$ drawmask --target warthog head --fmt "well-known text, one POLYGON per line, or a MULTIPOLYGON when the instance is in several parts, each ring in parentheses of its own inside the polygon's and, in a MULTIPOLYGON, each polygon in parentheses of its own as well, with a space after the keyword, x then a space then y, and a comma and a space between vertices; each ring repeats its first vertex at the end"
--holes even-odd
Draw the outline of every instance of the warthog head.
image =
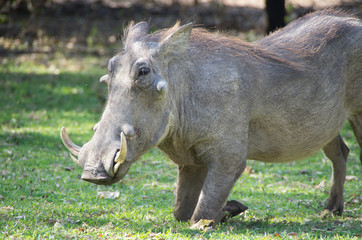
POLYGON ((149 27, 147 23, 139 23, 135 25, 131 25, 125 35, 124 46, 124 51, 110 59, 108 66, 108 74, 102 77, 99 81, 108 85, 108 97, 107 104, 100 121, 95 126, 95 133, 89 142, 80 147, 73 143, 68 136, 64 127, 61 131, 61 137, 64 144, 71 153, 72 159, 83 168, 82 179, 94 183, 107 185, 119 181, 127 172, 131 164, 152 147, 156 146, 169 134, 173 119, 171 107, 173 101, 170 95, 170 91, 167 67, 175 57, 185 54, 192 27, 191 24, 148 35, 149 27))

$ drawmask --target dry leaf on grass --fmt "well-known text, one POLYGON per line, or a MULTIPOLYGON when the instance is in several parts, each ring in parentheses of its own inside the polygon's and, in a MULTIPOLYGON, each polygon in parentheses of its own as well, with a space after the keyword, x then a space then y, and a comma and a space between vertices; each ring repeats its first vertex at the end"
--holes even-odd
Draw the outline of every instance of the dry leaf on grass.
POLYGON ((61 223, 57 222, 54 224, 54 230, 57 231, 63 230, 64 228, 61 223))
POLYGON ((255 169, 253 169, 248 165, 247 165, 243 173, 244 174, 249 174, 256 171, 253 170, 255 169))
POLYGON ((346 178, 346 181, 358 181, 359 180, 358 177, 354 176, 349 175, 351 176, 346 176, 345 180, 346 178))
POLYGON ((97 194, 96 198, 97 196, 97 198, 112 199, 118 198, 120 196, 120 192, 118 191, 113 192, 107 191, 98 191, 97 194))
POLYGON ((214 220, 210 220, 202 219, 200 220, 196 223, 191 226, 190 229, 201 230, 205 230, 207 229, 213 224, 214 220))
POLYGON ((315 186, 315 188, 320 190, 326 188, 327 186, 327 181, 326 180, 322 180, 319 184, 315 186))

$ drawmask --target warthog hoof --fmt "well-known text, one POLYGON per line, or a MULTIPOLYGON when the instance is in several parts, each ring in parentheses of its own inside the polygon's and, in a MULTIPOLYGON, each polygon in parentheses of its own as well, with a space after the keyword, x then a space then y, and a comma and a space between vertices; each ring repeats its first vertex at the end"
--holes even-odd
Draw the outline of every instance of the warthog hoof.
POLYGON ((344 202, 343 193, 341 194, 331 194, 331 195, 328 200, 327 204, 321 215, 323 218, 331 213, 335 215, 341 216, 343 212, 344 208, 344 202))
POLYGON ((227 202, 223 210, 225 211, 225 215, 221 221, 222 222, 224 222, 233 217, 236 216, 245 211, 249 208, 248 207, 239 202, 235 200, 230 200, 232 201, 227 201, 227 202))

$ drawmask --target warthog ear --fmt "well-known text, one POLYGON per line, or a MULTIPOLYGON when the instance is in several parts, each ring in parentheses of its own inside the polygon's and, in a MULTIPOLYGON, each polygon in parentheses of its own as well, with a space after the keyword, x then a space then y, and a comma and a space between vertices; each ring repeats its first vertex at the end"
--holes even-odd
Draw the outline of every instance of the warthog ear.
POLYGON ((191 32, 193 27, 193 23, 189 23, 187 24, 177 28, 176 30, 173 30, 175 27, 166 32, 165 36, 161 41, 159 45, 159 49, 158 52, 159 56, 164 56, 169 55, 174 56, 179 55, 185 53, 189 45, 189 41, 191 34, 191 32))
POLYGON ((148 34, 149 32, 149 24, 146 22, 141 22, 134 25, 132 23, 126 28, 124 36, 125 36, 125 47, 126 49, 128 45, 136 41, 140 38, 148 34))

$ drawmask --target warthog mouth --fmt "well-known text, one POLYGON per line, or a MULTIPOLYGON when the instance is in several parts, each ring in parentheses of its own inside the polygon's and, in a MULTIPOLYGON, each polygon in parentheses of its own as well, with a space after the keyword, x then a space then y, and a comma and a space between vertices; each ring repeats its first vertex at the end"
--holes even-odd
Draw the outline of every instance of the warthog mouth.
MULTIPOLYGON (((70 152, 70 156, 75 163, 79 166, 84 169, 83 176, 82 174, 82 179, 88 181, 99 184, 110 184, 114 182, 117 177, 117 173, 121 165, 126 162, 127 148, 127 141, 124 133, 121 131, 120 138, 120 148, 116 150, 116 151, 112 160, 113 165, 108 169, 103 166, 105 172, 98 174, 92 174, 92 172, 84 168, 85 163, 77 159, 79 155, 82 148, 74 143, 70 138, 67 133, 65 127, 62 127, 60 134, 62 141, 65 146, 70 152)), ((105 164, 103 161, 103 165, 110 165, 109 164, 105 164)))

